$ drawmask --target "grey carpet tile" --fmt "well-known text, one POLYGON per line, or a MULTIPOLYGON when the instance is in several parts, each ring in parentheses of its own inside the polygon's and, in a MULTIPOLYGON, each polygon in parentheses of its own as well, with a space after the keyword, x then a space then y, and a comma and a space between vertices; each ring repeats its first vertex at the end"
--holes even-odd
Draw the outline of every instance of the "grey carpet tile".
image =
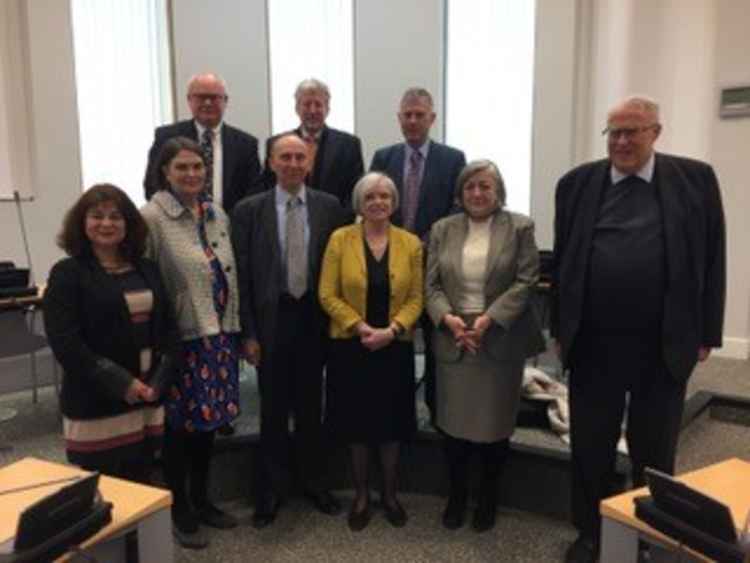
MULTIPOLYGON (((385 521, 382 511, 375 509, 371 524, 363 532, 353 533, 346 527, 346 514, 336 517, 321 516, 302 501, 293 501, 282 507, 277 520, 271 527, 258 531, 250 526, 251 511, 242 502, 223 505, 241 519, 241 526, 232 532, 209 530, 210 545, 206 550, 198 552, 177 548, 177 561, 186 563, 215 561, 225 563, 250 561, 279 562, 379 562, 390 563, 406 561, 413 562, 535 562, 560 560, 568 544, 575 536, 574 530, 566 523, 532 514, 500 509, 497 526, 489 532, 478 534, 468 526, 456 531, 443 530, 439 522, 444 503, 440 498, 418 495, 404 495, 400 498, 409 515, 409 521, 404 528, 394 529, 385 521)), ((348 507, 350 497, 341 492, 341 498, 348 507)))

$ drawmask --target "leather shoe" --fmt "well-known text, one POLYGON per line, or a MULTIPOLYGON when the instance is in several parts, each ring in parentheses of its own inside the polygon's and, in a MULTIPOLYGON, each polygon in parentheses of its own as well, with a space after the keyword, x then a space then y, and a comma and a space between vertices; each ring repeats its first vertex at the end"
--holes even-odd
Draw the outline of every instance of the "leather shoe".
POLYGON ((406 524, 408 517, 404 509, 398 500, 394 499, 394 504, 390 505, 383 501, 383 505, 386 519, 392 526, 398 528, 402 527, 406 524))
POLYGON ((179 529, 177 525, 173 524, 172 529, 174 538, 180 546, 186 549, 205 549, 208 545, 208 540, 203 531, 199 528, 192 532, 188 532, 179 529))
POLYGON ((257 529, 261 529, 267 527, 275 521, 281 502, 279 498, 273 493, 267 493, 259 498, 259 499, 256 503, 256 508, 252 518, 253 526, 257 529))
POLYGON ((594 540, 590 537, 585 535, 579 535, 578 537, 568 548, 565 555, 565 563, 596 563, 598 560, 598 546, 594 540))
POLYGON ((447 529, 453 530, 461 528, 464 525, 467 500, 465 495, 451 495, 442 516, 442 525, 447 529))
POLYGON ((339 501, 328 491, 309 491, 305 491, 304 495, 316 508, 320 512, 327 515, 334 516, 340 514, 342 510, 342 507, 339 501))
POLYGON ((220 529, 231 529, 237 527, 238 523, 237 519, 233 516, 221 510, 211 503, 205 503, 204 505, 198 508, 198 518, 201 523, 213 528, 220 529))
POLYGON ((477 532, 480 533, 490 530, 495 526, 497 509, 496 503, 488 500, 480 500, 474 513, 472 524, 473 529, 477 532))
POLYGON ((371 519, 371 512, 369 507, 369 503, 365 505, 364 509, 360 511, 355 511, 355 507, 356 503, 352 503, 352 507, 349 513, 347 521, 350 530, 357 532, 362 530, 367 527, 371 519))

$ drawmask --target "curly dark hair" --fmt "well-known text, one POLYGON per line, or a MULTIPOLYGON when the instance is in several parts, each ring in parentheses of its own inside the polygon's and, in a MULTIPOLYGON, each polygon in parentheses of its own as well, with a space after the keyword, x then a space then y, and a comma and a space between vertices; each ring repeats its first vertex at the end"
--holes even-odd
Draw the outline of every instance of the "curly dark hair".
POLYGON ((96 184, 83 193, 79 199, 67 213, 64 219, 62 229, 57 238, 57 245, 71 256, 86 256, 92 253, 91 244, 85 233, 85 225, 86 215, 91 208, 106 202, 113 202, 124 218, 126 233, 119 249, 123 258, 129 261, 134 261, 142 257, 145 251, 148 228, 139 211, 124 191, 111 184, 96 184))
POLYGON ((170 188, 169 184, 164 173, 164 168, 167 167, 180 151, 185 150, 198 155, 205 164, 205 160, 203 152, 199 144, 195 141, 186 137, 174 137, 165 142, 160 151, 156 160, 157 181, 159 190, 166 190, 170 188))

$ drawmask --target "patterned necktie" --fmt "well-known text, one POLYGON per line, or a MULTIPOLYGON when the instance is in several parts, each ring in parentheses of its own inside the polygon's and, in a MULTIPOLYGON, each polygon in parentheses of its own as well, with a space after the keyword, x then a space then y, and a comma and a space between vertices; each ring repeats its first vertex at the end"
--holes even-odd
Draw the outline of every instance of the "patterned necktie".
POLYGON ((286 243, 287 289, 291 295, 298 299, 307 292, 307 254, 305 245, 303 216, 304 208, 301 198, 295 196, 288 199, 286 213, 286 243))
POLYGON ((421 152, 414 150, 411 154, 405 182, 406 189, 404 211, 404 227, 410 231, 414 231, 419 201, 422 157, 421 152))
POLYGON ((203 131, 201 142, 201 147, 204 158, 206 170, 206 176, 204 186, 206 193, 213 196, 213 142, 214 134, 213 130, 207 128, 203 131))

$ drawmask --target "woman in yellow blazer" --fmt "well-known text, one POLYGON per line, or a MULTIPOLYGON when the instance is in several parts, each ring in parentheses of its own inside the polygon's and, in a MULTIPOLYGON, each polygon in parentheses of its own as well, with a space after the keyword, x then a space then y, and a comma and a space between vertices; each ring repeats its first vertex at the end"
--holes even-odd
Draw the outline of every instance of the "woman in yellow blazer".
POLYGON ((370 521, 368 475, 370 443, 378 445, 383 471, 382 503, 387 520, 395 527, 404 526, 408 517, 396 496, 396 480, 400 443, 410 437, 416 429, 414 361, 412 329, 423 309, 423 268, 421 243, 418 238, 406 231, 391 225, 390 218, 398 205, 398 193, 391 179, 382 173, 368 173, 355 185, 352 198, 354 209, 363 218, 360 223, 337 229, 330 238, 324 258, 319 287, 320 304, 330 317, 331 348, 327 369, 326 421, 330 429, 350 446, 356 495, 347 521, 354 532, 363 529, 370 521))

